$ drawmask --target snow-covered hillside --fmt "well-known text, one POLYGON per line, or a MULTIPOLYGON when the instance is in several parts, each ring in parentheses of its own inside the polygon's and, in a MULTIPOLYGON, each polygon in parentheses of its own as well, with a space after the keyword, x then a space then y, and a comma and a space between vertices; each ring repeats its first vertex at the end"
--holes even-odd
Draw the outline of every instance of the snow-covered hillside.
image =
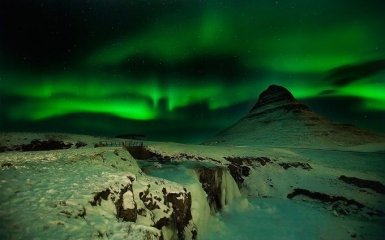
MULTIPOLYGON (((144 147, 94 147, 94 143, 106 140, 95 137, 53 134, 56 141, 85 142, 88 146, 46 151, 7 151, 0 153, 0 190, 0 239, 183 239, 382 239, 385 222, 385 155, 381 152, 363 152, 358 149, 343 151, 299 148, 210 146, 155 142, 144 142, 144 147)), ((5 144, 6 149, 38 139, 39 135, 8 134, 4 139, 9 139, 5 144)))
POLYGON ((257 103, 249 113, 243 118, 232 126, 226 129, 204 143, 211 145, 236 145, 259 146, 263 145, 274 146, 287 146, 321 148, 334 148, 382 142, 385 147, 385 136, 377 135, 354 127, 350 125, 330 122, 330 121, 319 116, 313 112, 305 105, 297 101, 289 91, 281 86, 271 85, 268 89, 262 92, 257 103))

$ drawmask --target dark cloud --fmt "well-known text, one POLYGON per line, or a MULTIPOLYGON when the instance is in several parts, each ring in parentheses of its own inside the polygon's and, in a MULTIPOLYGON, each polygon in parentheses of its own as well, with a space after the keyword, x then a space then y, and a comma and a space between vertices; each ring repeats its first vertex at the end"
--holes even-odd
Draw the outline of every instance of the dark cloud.
POLYGON ((347 85, 353 82, 369 76, 374 75, 380 72, 385 70, 385 58, 380 60, 376 60, 350 65, 339 67, 330 71, 329 75, 327 77, 328 80, 332 81, 333 84, 337 86, 342 86, 347 85))

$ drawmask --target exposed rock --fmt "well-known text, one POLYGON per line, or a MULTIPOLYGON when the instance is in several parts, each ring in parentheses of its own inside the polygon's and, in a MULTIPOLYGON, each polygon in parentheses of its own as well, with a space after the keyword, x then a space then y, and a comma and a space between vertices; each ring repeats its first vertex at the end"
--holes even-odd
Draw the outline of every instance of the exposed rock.
POLYGON ((379 181, 367 180, 354 177, 348 177, 343 175, 338 178, 338 179, 348 184, 349 184, 362 188, 366 188, 371 189, 378 193, 385 194, 385 186, 381 183, 379 181))
POLYGON ((228 170, 229 168, 230 173, 236 182, 239 188, 240 186, 241 188, 243 181, 244 183, 244 176, 248 176, 250 171, 250 168, 246 166, 242 166, 238 163, 232 163, 228 165, 228 170))
POLYGON ((278 165, 279 165, 286 170, 292 167, 297 168, 301 168, 305 170, 310 170, 313 168, 309 165, 311 164, 299 162, 281 162, 283 163, 278 163, 278 165))
POLYGON ((0 152, 13 151, 45 151, 52 150, 69 149, 74 144, 70 143, 65 143, 62 141, 50 139, 48 140, 44 140, 34 139, 28 144, 15 145, 6 147, 7 146, 1 146, 0 148, 0 152))
POLYGON ((184 153, 180 153, 176 155, 170 156, 166 155, 153 151, 145 146, 127 146, 125 147, 128 151, 135 159, 142 160, 155 160, 160 162, 161 163, 166 163, 177 160, 194 160, 198 161, 209 160, 216 162, 221 162, 217 160, 212 158, 204 158, 200 156, 189 155, 189 154, 184 153))
POLYGON ((167 226, 170 224, 170 218, 166 217, 163 217, 159 219, 153 226, 158 229, 162 229, 162 227, 167 226))
POLYGON ((202 168, 196 170, 203 188, 207 195, 208 201, 211 208, 218 211, 222 209, 221 198, 221 194, 222 190, 221 190, 223 170, 218 168, 202 168))
POLYGON ((196 229, 195 225, 191 231, 192 235, 192 240, 196 240, 198 236, 197 227, 196 229))
MULTIPOLYGON (((304 111, 309 111, 309 107, 303 104, 294 102, 292 103, 286 104, 284 105, 271 108, 261 111, 251 112, 245 117, 248 118, 261 117, 261 116, 270 114, 276 112, 283 111, 287 113, 288 112, 296 113, 300 113, 304 111)), ((264 123, 269 123, 271 122, 275 120, 265 120, 264 123)))
POLYGON ((135 222, 137 218, 137 205, 135 201, 134 202, 132 186, 133 185, 129 184, 122 189, 121 190, 119 194, 119 197, 115 203, 117 218, 121 219, 125 221, 135 222), (124 200, 123 198, 126 193, 129 193, 132 197, 133 198, 128 200, 132 205, 133 203, 133 208, 128 207, 124 205, 124 200))
POLYGON ((147 209, 153 211, 151 210, 159 209, 161 209, 160 208, 156 201, 153 200, 157 197, 154 197, 153 199, 151 192, 150 194, 149 189, 147 189, 144 191, 139 193, 139 196, 143 203, 146 207, 147 209))
POLYGON ((179 239, 185 239, 184 234, 186 226, 189 224, 190 220, 192 220, 191 208, 192 204, 191 193, 186 191, 185 192, 173 193, 168 193, 165 187, 164 189, 163 187, 162 191, 164 195, 164 203, 169 206, 171 204, 173 211, 172 217, 175 222, 175 227, 177 230, 177 234, 179 239))
POLYGON ((339 201, 344 202, 345 205, 354 205, 360 208, 364 207, 364 205, 354 200, 345 198, 346 197, 340 196, 336 196, 330 195, 323 193, 317 192, 313 192, 305 189, 297 188, 292 191, 294 192, 287 194, 287 198, 291 199, 299 195, 305 196, 313 199, 318 200, 324 203, 332 203, 337 202, 339 201))
MULTIPOLYGON (((111 187, 102 191, 95 193, 93 200, 89 202, 93 206, 102 206, 101 202, 104 200, 111 201, 115 205, 116 211, 116 218, 120 219, 123 221, 136 222, 145 219, 152 221, 153 223, 147 226, 155 227, 160 230, 166 226, 175 229, 179 239, 185 239, 185 230, 192 220, 191 208, 192 204, 191 193, 184 189, 179 192, 169 192, 166 188, 154 190, 154 192, 151 191, 151 185, 147 184, 145 189, 143 189, 143 182, 137 185, 135 185, 136 177, 128 176, 129 180, 128 183, 117 185, 117 188, 111 187), (142 190, 139 192, 134 190, 135 186, 142 190), (162 209, 164 211, 156 211, 162 209), (157 196, 156 194, 162 194, 157 196)), ((80 217, 84 214, 81 212, 80 217)))
POLYGON ((87 146, 87 144, 83 142, 79 141, 75 144, 75 146, 77 149, 81 147, 87 146))
POLYGON ((361 203, 353 199, 347 199, 346 197, 329 195, 324 193, 317 192, 313 192, 305 189, 296 188, 293 192, 288 194, 287 198, 291 199, 299 196, 303 196, 319 201, 328 205, 335 215, 337 215, 362 214, 373 217, 374 216, 381 217, 385 216, 385 213, 379 210, 368 207, 361 203))
POLYGON ((241 187, 245 177, 249 176, 251 168, 257 166, 256 164, 259 164, 260 166, 264 166, 267 164, 272 162, 272 160, 266 157, 226 157, 224 158, 231 163, 228 166, 230 173, 236 182, 239 188, 241 187))
POLYGON ((77 217, 79 217, 84 218, 86 215, 86 210, 84 206, 82 206, 82 208, 77 215, 77 217))
POLYGON ((109 195, 110 195, 111 192, 110 189, 105 189, 107 190, 104 190, 100 192, 95 193, 93 201, 90 201, 90 204, 93 206, 99 205, 100 207, 102 199, 105 200, 107 200, 109 195))
POLYGON ((21 150, 24 151, 41 151, 50 150, 67 149, 71 147, 73 143, 69 143, 67 144, 62 141, 54 140, 47 140, 43 141, 35 139, 36 140, 32 140, 30 144, 26 144, 21 146, 21 150))
POLYGON ((101 205, 102 200, 108 200, 108 197, 110 197, 114 204, 116 209, 116 217, 125 221, 135 222, 137 218, 137 207, 136 203, 133 198, 133 191, 131 183, 129 183, 117 192, 113 192, 109 189, 104 190, 95 194, 94 197, 93 201, 90 201, 90 204, 93 206, 101 205), (131 199, 125 200, 131 204, 132 204, 133 208, 130 208, 124 205, 124 200, 125 196, 127 198, 126 194, 132 195, 131 199))
POLYGON ((144 146, 127 146, 126 148, 131 155, 136 159, 141 160, 145 160, 150 159, 156 156, 155 155, 155 154, 147 148, 144 146))
POLYGON ((266 157, 224 157, 226 160, 232 163, 240 163, 251 166, 255 163, 259 163, 260 165, 264 166, 267 164, 272 162, 272 160, 266 157))
POLYGON ((86 209, 83 205, 77 204, 73 204, 69 205, 65 204, 62 204, 58 203, 60 204, 55 204, 55 207, 62 209, 62 210, 59 211, 60 214, 68 218, 84 218, 86 215, 86 209))
POLYGON ((258 100, 256 105, 252 108, 252 110, 271 104, 279 102, 294 102, 295 100, 294 96, 285 88, 281 86, 275 85, 270 85, 265 91, 261 93, 258 100))
POLYGON ((0 152, 12 151, 12 149, 7 147, 8 146, 0 146, 0 152))
POLYGON ((15 166, 13 164, 9 162, 4 162, 6 163, 2 163, 1 166, 3 168, 9 168, 15 166))

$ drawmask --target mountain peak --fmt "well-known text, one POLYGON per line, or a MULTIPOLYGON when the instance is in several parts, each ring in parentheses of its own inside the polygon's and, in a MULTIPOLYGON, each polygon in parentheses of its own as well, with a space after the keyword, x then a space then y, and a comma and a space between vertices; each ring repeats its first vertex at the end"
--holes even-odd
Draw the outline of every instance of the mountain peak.
POLYGON ((296 102, 296 100, 292 94, 291 95, 290 91, 283 87, 278 85, 270 85, 267 89, 260 94, 257 102, 251 111, 254 111, 263 107, 273 105, 284 105, 296 102))
POLYGON ((272 101, 280 100, 283 101, 287 101, 291 102, 296 100, 295 99, 294 97, 290 92, 290 91, 283 87, 278 85, 270 85, 267 89, 260 94, 258 101, 258 103, 263 104, 267 104, 272 101))

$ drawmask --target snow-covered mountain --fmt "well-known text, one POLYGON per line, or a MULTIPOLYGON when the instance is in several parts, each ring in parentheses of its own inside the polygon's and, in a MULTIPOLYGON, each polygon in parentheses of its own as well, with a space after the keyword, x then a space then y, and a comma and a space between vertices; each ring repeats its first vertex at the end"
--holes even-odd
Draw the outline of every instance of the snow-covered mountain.
POLYGON ((352 146, 373 143, 378 143, 385 142, 385 137, 368 132, 347 124, 334 123, 318 115, 307 106, 297 101, 293 95, 284 87, 275 85, 271 85, 265 91, 260 94, 258 101, 248 114, 236 123, 205 142, 205 144, 212 145, 248 145, 291 146, 321 148, 328 148, 352 146))

